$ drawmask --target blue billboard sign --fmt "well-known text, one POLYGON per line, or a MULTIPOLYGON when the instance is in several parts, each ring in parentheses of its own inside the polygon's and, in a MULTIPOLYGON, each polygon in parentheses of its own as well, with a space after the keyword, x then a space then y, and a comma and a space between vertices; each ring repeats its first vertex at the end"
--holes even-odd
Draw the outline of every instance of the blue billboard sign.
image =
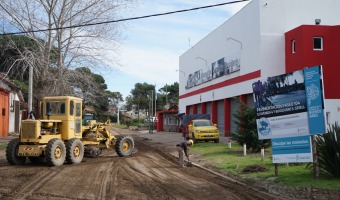
POLYGON ((283 138, 325 133, 324 106, 322 85, 321 66, 315 66, 317 67, 308 68, 301 70, 268 78, 264 80, 258 80, 252 84, 254 103, 256 111, 257 125, 259 139, 283 138))
POLYGON ((310 136, 300 136, 298 137, 280 138, 272 139, 272 159, 273 163, 286 163, 307 162, 313 162, 313 160, 311 142, 310 136))
POLYGON ((322 134, 326 132, 326 127, 321 125, 325 124, 324 111, 323 97, 322 88, 322 84, 320 76, 321 72, 319 67, 314 67, 312 68, 308 68, 304 70, 305 83, 306 91, 307 105, 308 117, 310 132, 310 134, 322 134))

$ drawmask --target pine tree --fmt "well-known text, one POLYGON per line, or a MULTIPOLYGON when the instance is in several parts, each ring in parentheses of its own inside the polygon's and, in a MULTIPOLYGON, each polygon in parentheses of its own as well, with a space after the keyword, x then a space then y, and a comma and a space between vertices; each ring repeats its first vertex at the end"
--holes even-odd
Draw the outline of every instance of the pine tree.
POLYGON ((233 116, 237 119, 233 122, 235 123, 237 127, 237 131, 231 133, 231 136, 233 140, 237 141, 238 144, 242 145, 246 142, 247 149, 251 151, 252 152, 259 152, 262 146, 266 148, 270 146, 271 145, 270 140, 259 140, 258 137, 256 121, 256 113, 254 108, 251 108, 244 104, 243 102, 239 101, 240 103, 240 109, 233 116))

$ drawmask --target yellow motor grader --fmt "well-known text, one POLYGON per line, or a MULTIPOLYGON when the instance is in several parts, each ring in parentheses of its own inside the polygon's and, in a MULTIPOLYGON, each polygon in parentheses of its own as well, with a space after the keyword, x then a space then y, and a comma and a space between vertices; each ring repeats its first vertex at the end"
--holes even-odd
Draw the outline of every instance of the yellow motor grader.
POLYGON ((134 149, 134 141, 132 137, 128 135, 122 135, 117 138, 110 133, 110 121, 103 123, 97 123, 96 120, 86 120, 84 124, 82 118, 82 99, 69 96, 56 96, 52 97, 45 97, 41 103, 42 119, 31 119, 23 120, 21 124, 21 129, 19 138, 12 139, 9 143, 6 150, 6 157, 9 164, 16 165, 21 165, 25 163, 27 158, 33 163, 47 162, 49 166, 58 166, 63 165, 65 161, 71 164, 81 163, 85 153, 92 156, 98 155, 102 149, 111 147, 115 149, 118 155, 122 157, 131 155, 134 149))

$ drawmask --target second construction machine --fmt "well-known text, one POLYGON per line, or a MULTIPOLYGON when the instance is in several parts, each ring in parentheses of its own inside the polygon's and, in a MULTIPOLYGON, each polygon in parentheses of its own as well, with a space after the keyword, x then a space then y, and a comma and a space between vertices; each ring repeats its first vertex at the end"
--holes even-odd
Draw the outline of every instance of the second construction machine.
POLYGON ((92 156, 97 155, 105 148, 115 148, 118 155, 122 157, 131 155, 134 149, 134 141, 132 137, 128 135, 121 135, 117 137, 110 133, 110 122, 98 123, 94 120, 85 120, 86 124, 82 124, 82 99, 69 96, 55 96, 53 97, 45 97, 42 102, 41 106, 42 112, 42 119, 32 120, 34 119, 23 120, 21 124, 21 129, 19 138, 12 139, 9 143, 6 150, 6 157, 8 162, 13 165, 23 165, 28 158, 32 163, 46 162, 51 166, 58 166, 62 165, 66 162, 72 164, 80 163, 86 153, 92 156))

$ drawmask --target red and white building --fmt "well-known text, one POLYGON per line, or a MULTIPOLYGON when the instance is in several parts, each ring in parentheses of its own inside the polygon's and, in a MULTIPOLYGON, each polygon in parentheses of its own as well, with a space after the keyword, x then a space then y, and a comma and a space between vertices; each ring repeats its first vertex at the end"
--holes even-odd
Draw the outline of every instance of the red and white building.
POLYGON ((234 131, 235 127, 233 114, 239 109, 239 102, 233 97, 238 97, 249 106, 253 106, 252 85, 256 80, 291 72, 316 65, 322 65, 323 71, 326 116, 328 124, 332 124, 340 119, 340 82, 338 76, 340 76, 340 0, 251 0, 245 7, 179 57, 179 112, 188 114, 203 113, 211 114, 213 123, 217 123, 222 134, 228 136, 230 131, 234 131))
POLYGON ((10 136, 10 133, 19 133, 21 119, 22 117, 22 108, 24 104, 24 100, 21 92, 19 88, 18 88, 12 83, 8 80, 4 74, 0 73, 0 137, 10 136))

